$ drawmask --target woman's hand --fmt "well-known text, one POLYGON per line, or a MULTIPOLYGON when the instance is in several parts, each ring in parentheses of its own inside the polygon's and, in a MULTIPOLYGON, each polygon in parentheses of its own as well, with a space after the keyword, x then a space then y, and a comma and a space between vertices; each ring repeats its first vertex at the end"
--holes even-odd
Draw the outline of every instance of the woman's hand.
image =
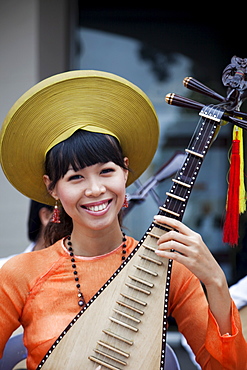
POLYGON ((176 230, 167 232, 161 236, 157 243, 159 247, 156 253, 160 256, 172 259, 182 264, 190 270, 201 281, 207 286, 211 284, 215 284, 216 279, 222 279, 224 276, 223 272, 211 253, 203 241, 200 235, 189 228, 179 221, 165 216, 157 215, 154 219, 171 227, 176 230), (174 249, 174 252, 169 250, 174 249))
POLYGON ((179 221, 165 216, 158 215, 154 216, 155 220, 168 226, 174 229, 174 231, 170 231, 162 235, 158 241, 158 248, 155 253, 160 256, 174 260, 182 264, 190 270, 205 285, 207 292, 207 298, 211 311, 218 323, 221 334, 227 333, 231 334, 231 323, 230 319, 231 305, 231 300, 226 279, 224 273, 203 241, 201 236, 189 228, 179 221))

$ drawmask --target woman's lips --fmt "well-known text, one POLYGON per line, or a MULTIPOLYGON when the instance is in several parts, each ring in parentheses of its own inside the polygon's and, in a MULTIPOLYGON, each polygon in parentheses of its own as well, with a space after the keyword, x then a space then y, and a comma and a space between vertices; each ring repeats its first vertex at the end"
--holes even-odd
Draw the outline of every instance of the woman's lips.
POLYGON ((87 204, 88 205, 84 205, 81 207, 89 211, 94 212, 99 212, 105 210, 108 206, 110 204, 111 200, 106 200, 98 202, 87 204))

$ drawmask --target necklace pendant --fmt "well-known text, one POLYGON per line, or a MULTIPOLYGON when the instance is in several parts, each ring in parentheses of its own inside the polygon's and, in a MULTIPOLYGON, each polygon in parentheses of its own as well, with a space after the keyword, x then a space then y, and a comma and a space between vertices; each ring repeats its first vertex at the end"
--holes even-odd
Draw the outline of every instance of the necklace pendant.
POLYGON ((83 300, 79 300, 78 303, 78 304, 81 308, 84 304, 84 301, 83 300))

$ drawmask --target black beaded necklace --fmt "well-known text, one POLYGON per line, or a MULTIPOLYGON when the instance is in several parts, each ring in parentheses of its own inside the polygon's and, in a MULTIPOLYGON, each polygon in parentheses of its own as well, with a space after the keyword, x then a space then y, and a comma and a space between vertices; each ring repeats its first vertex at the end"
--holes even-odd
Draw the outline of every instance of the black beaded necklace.
MULTIPOLYGON (((75 259, 74 252, 72 247, 71 236, 69 236, 67 237, 68 243, 67 241, 68 246, 68 250, 70 254, 72 265, 73 272, 74 276, 74 279, 76 283, 76 287, 78 291, 77 295, 78 297, 78 304, 80 307, 84 306, 86 302, 85 301, 83 294, 81 291, 81 286, 79 282, 79 278, 78 273, 76 269, 75 259)), ((122 236, 122 254, 121 259, 123 262, 126 258, 126 240, 127 240, 125 235, 122 231, 123 238, 122 236)))

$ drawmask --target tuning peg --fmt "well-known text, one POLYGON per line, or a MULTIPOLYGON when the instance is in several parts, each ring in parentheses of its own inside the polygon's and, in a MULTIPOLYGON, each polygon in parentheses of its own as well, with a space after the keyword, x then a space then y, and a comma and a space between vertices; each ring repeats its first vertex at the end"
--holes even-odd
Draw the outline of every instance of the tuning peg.
POLYGON ((191 77, 186 77, 185 79, 184 77, 183 84, 184 86, 189 89, 203 94, 218 100, 220 101, 224 101, 225 99, 225 98, 197 80, 195 78, 191 77))
POLYGON ((193 109, 200 110, 204 107, 204 105, 191 99, 178 95, 174 93, 170 93, 166 95, 165 100, 168 104, 177 106, 182 107, 189 108, 193 109))
MULTIPOLYGON (((165 99, 168 104, 180 107, 189 108, 194 109, 200 111, 205 105, 202 104, 191 99, 178 95, 174 93, 170 93, 166 95, 165 99)), ((226 112, 226 110, 222 118, 222 119, 228 122, 234 123, 236 125, 246 130, 247 128, 247 123, 244 119, 233 117, 229 114, 234 114, 238 116, 239 117, 247 118, 247 114, 239 111, 226 112)))

